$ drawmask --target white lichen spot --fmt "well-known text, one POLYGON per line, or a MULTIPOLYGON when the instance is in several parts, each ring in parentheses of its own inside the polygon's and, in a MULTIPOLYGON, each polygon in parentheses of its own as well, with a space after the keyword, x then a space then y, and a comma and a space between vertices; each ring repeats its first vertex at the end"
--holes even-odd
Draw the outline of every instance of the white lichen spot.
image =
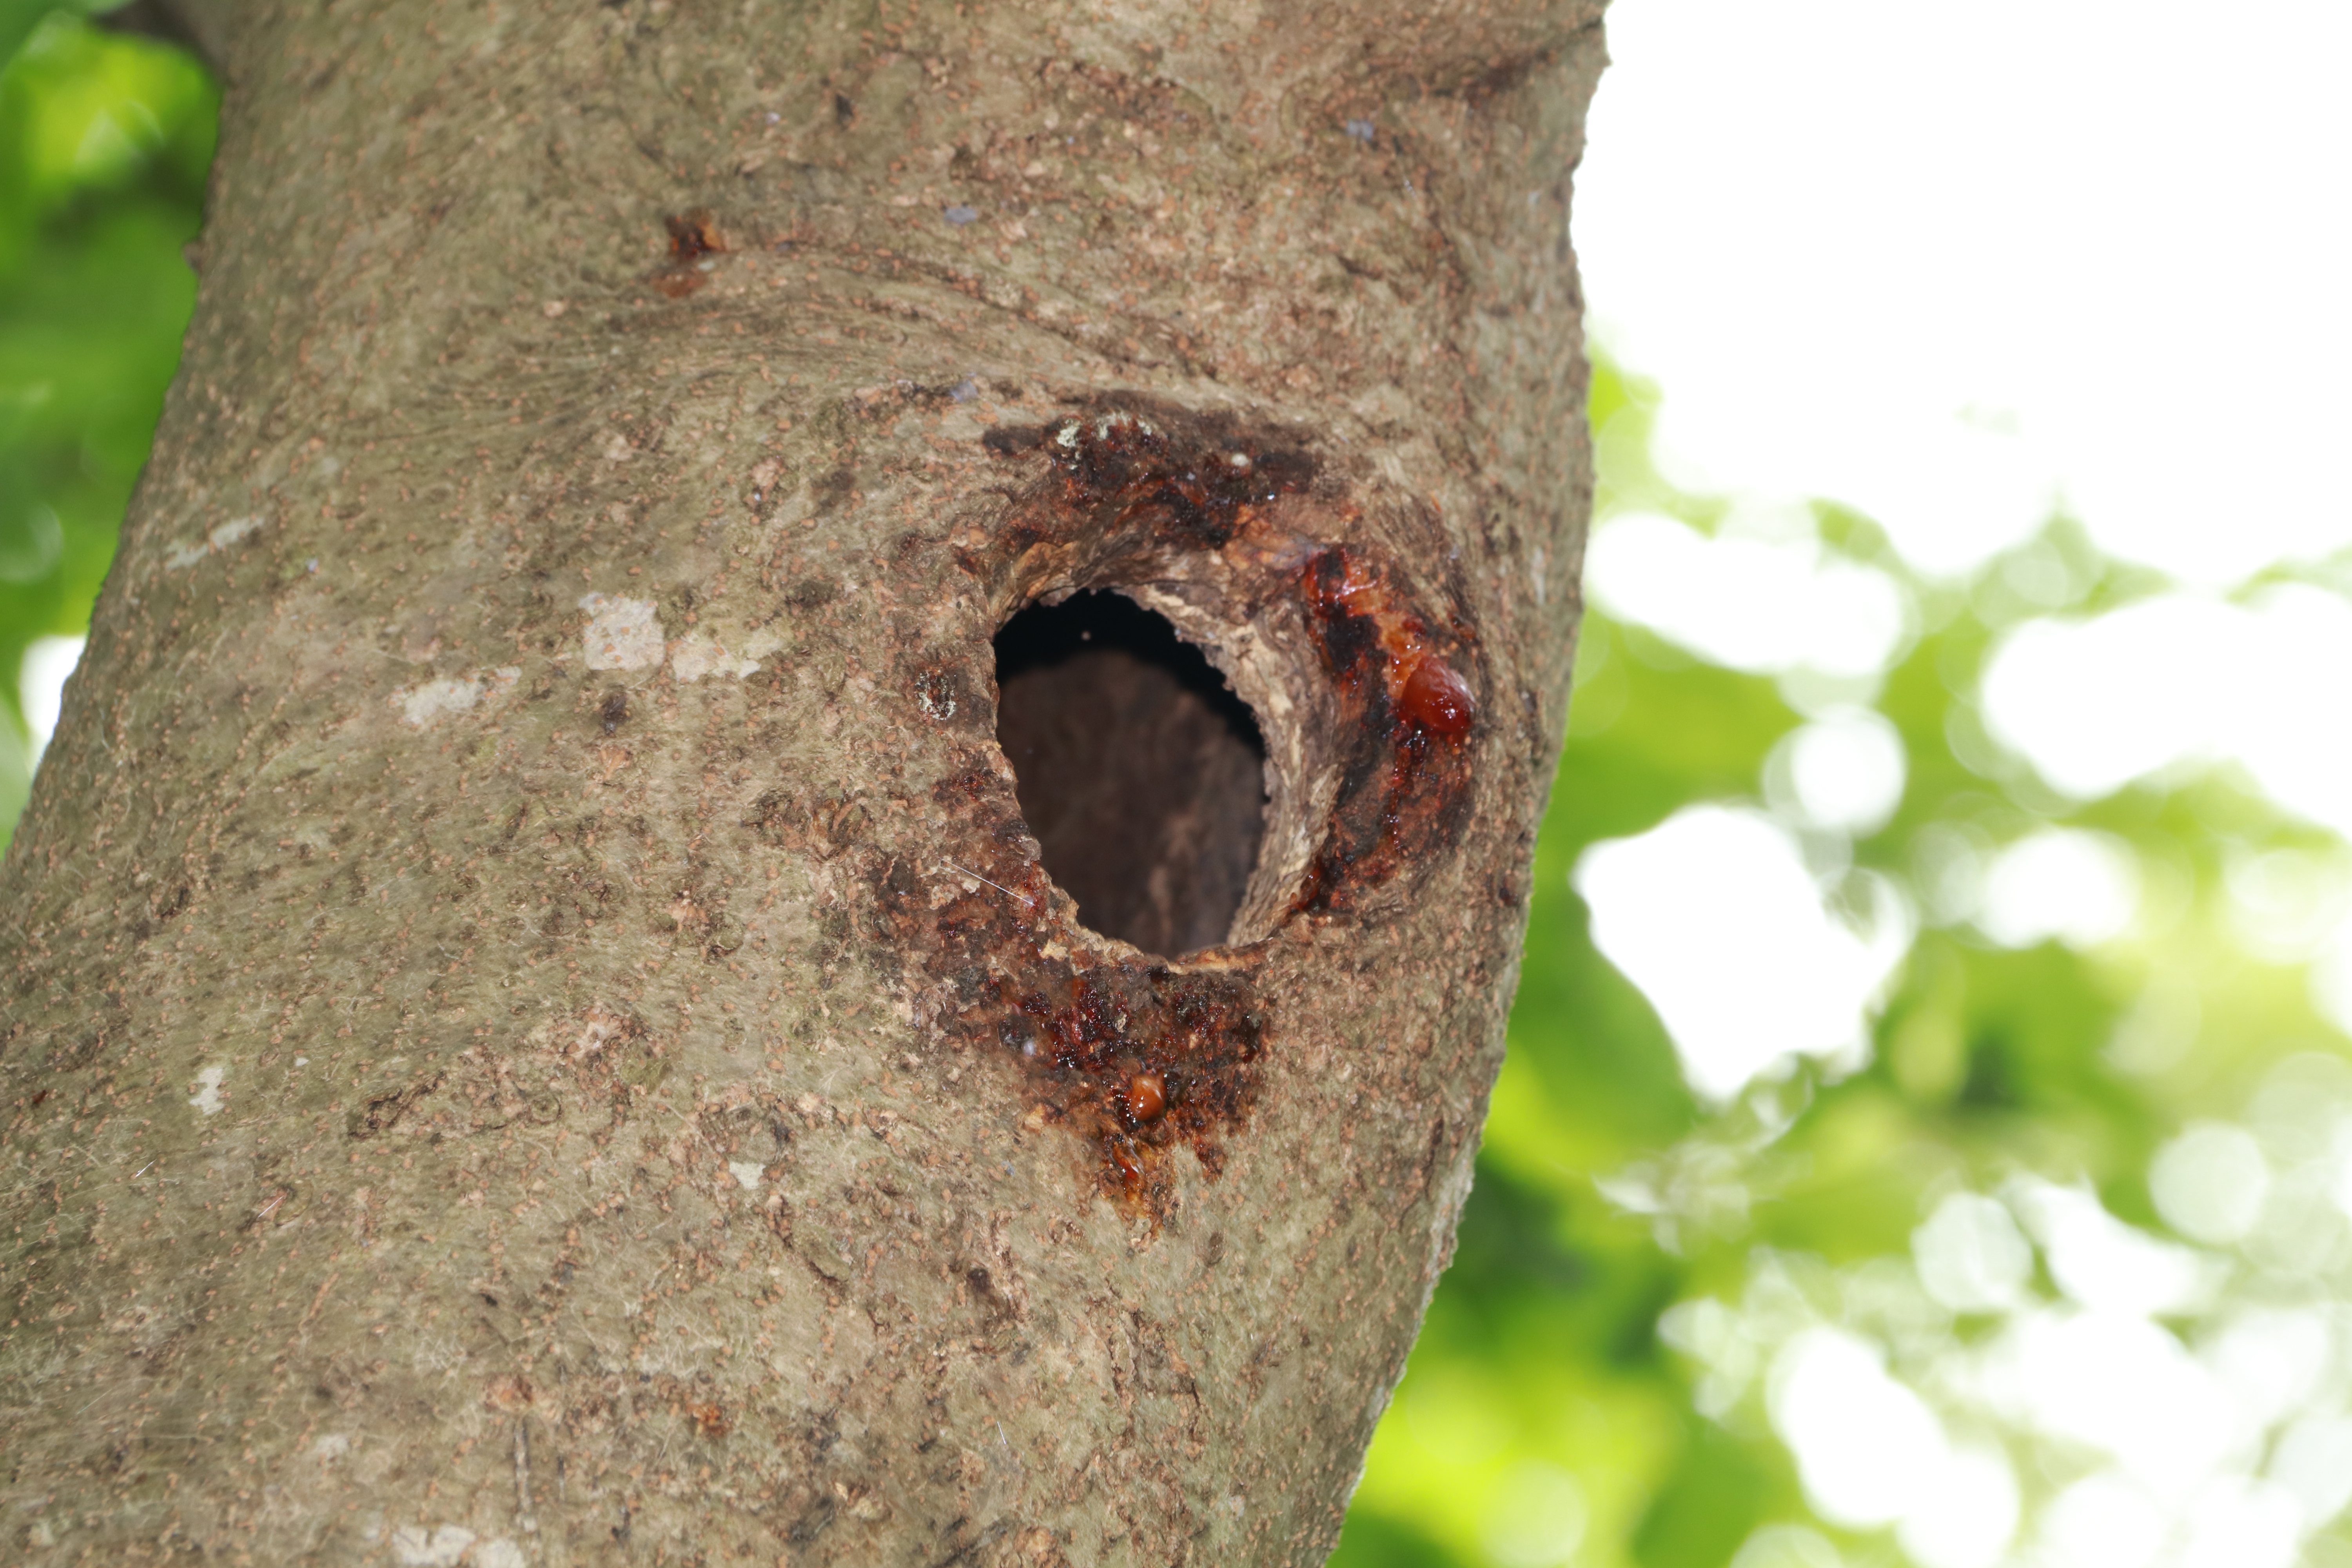
POLYGON ((231 520, 215 528, 203 540, 173 546, 166 554, 164 563, 167 570, 180 570, 191 566, 213 553, 224 551, 259 531, 267 521, 259 516, 248 516, 231 520))
POLYGON ((1548 552, 1539 546, 1533 551, 1530 563, 1529 574, 1537 605, 1541 607, 1546 604, 1548 592, 1546 578, 1548 552))
POLYGON ((652 668, 663 660, 667 646, 654 605, 648 601, 589 593, 579 601, 579 607, 588 612, 591 618, 583 633, 584 661, 589 670, 652 668))
POLYGON ((748 1191, 758 1189, 764 1175, 764 1166, 757 1162, 742 1160, 729 1161, 729 1169, 740 1187, 748 1191))
POLYGON ((469 710, 478 705, 483 690, 477 681, 446 677, 394 695, 408 723, 422 729, 446 714, 469 710))
POLYGON ((225 1103, 220 1091, 226 1071, 226 1067, 215 1065, 201 1068, 194 1081, 195 1093, 187 1102, 207 1117, 221 1111, 225 1103))
POLYGON ((37 1518, 26 1531, 27 1543, 35 1547, 45 1548, 54 1546, 57 1542, 56 1533, 47 1521, 37 1518))
POLYGON ((598 1053, 608 1044, 626 1032, 627 1020, 599 1009, 591 1009, 583 1021, 583 1028, 572 1047, 574 1058, 583 1058, 598 1053))
POLYGON ((520 667, 503 667, 461 678, 445 678, 394 693, 391 700, 412 727, 426 728, 446 715, 471 710, 487 699, 505 695, 520 679, 520 667))
POLYGON ((510 1538, 497 1538, 482 1544, 473 1558, 474 1568, 525 1568, 528 1560, 521 1547, 510 1538))
POLYGON ((603 449, 603 456, 609 461, 617 463, 628 461, 635 454, 635 448, 625 437, 616 431, 610 437, 603 449))
POLYGON ((341 1458, 351 1451, 353 1442, 349 1435, 336 1433, 324 1435, 317 1438, 311 1446, 311 1457, 322 1464, 341 1458))
POLYGON ((697 630, 681 638, 671 647, 670 658, 673 674, 677 680, 692 682, 712 674, 730 675, 741 679, 758 670, 760 659, 733 654, 708 635, 697 630))
POLYGON ((218 526, 207 535, 207 544, 215 552, 225 550, 257 531, 264 526, 265 519, 256 515, 232 520, 218 526))
POLYGON ((392 1544, 396 1561, 406 1568, 455 1568, 476 1540, 474 1532, 454 1524, 442 1524, 428 1533, 422 1526, 404 1525, 393 1532, 392 1544))

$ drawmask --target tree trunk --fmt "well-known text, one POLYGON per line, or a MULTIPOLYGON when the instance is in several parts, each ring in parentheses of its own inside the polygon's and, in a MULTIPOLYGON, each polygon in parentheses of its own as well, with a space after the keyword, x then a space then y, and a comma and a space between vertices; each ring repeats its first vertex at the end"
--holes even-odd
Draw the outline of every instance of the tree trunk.
POLYGON ((1601 48, 1596 5, 1335 7, 614 1, 558 7, 352 1, 225 6, 202 21, 229 86, 196 323, 64 719, 5 868, 5 1553, 12 1561, 1043 1563, 1318 1563, 1450 1247, 1513 986, 1534 831, 1561 730, 1590 473, 1567 195, 1601 48), (1011 616, 1103 589, 1164 616, 1248 707, 1136 645, 1063 647, 1014 707, 1011 616))

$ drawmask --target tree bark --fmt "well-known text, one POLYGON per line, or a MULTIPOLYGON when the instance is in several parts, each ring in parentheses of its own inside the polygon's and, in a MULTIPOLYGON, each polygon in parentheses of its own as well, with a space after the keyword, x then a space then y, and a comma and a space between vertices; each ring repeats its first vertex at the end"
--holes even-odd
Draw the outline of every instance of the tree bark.
POLYGON ((5 1525, 11 1561, 1303 1563, 1321 1561, 1452 1239, 1516 973, 1532 839, 1561 731, 1590 473, 1568 190, 1601 49, 1596 4, 1301 5, 486 4, 350 0, 212 9, 196 20, 229 85, 195 325, 79 674, 5 872, 5 1525), (1111 588, 1166 616, 1250 705, 1265 746, 1264 837, 1225 941, 1192 955, 1149 953, 1089 930, 1042 867, 997 740, 992 636, 1023 605, 1111 588))

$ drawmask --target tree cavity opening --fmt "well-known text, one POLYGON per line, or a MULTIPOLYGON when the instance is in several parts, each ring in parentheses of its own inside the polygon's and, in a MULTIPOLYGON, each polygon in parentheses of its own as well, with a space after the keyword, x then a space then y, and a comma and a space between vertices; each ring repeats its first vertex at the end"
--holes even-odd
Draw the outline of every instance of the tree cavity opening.
POLYGON ((1255 716, 1198 647, 1181 639, 1170 621, 1116 592, 1089 590, 1054 605, 1034 604, 1013 616, 995 636, 999 742, 1014 772, 1017 800, 1051 879, 1076 900, 1084 925, 1151 953, 1177 957, 1227 942, 1258 859, 1265 813, 1265 746, 1255 716))

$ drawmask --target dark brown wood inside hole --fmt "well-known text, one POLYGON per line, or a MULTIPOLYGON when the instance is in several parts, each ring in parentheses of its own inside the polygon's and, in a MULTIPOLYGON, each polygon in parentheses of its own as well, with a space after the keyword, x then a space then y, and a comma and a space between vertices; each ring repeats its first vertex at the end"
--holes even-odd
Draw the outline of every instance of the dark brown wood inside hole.
POLYGON ((1257 859, 1265 813, 1264 744, 1254 716, 1197 648, 1181 640, 1167 619, 1113 592, 1087 592, 1055 605, 1033 605, 1010 619, 996 637, 999 741, 1014 771, 1018 801, 1051 878, 1076 900, 1085 925, 1160 956, 1178 957, 1224 942, 1257 859))

